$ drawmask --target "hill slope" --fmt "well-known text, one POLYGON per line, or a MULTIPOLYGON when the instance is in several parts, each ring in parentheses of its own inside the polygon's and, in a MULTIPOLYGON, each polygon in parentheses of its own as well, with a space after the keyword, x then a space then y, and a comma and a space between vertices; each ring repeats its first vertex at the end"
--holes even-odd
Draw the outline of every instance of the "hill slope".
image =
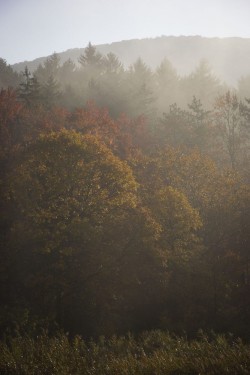
MULTIPOLYGON (((221 80, 233 85, 237 84, 238 79, 242 76, 250 75, 250 38, 208 38, 197 36, 164 36, 160 37, 147 39, 137 39, 106 44, 96 46, 100 53, 105 54, 112 52, 116 54, 124 65, 126 67, 132 63, 140 56, 151 68, 155 68, 165 58, 169 59, 180 75, 189 74, 198 64, 201 59, 206 59, 209 63, 215 75, 218 76, 221 80)), ((26 64, 31 72, 39 65, 48 57, 41 57, 32 61, 14 64, 13 67, 18 72, 24 70, 26 64)), ((70 58, 77 63, 79 57, 83 52, 85 48, 76 48, 59 53, 62 62, 70 58)))

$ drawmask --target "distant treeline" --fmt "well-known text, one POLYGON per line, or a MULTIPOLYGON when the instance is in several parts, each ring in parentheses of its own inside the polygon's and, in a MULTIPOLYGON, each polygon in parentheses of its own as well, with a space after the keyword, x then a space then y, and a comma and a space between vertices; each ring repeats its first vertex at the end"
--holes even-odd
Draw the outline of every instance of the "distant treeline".
MULTIPOLYGON (((48 101, 53 99, 53 103, 72 109, 76 106, 84 106, 89 99, 94 100, 98 106, 103 106, 109 108, 110 113, 115 116, 122 112, 129 113, 133 116, 143 113, 158 115, 168 110, 169 106, 175 103, 182 108, 186 108, 187 104, 191 102, 194 95, 201 100, 206 109, 210 109, 218 95, 225 93, 230 87, 213 74, 211 68, 206 60, 197 61, 197 66, 193 72, 184 76, 178 76, 176 68, 165 58, 153 72, 140 57, 126 69, 116 55, 110 52, 106 55, 100 54, 90 42, 79 57, 77 65, 70 59, 61 63, 59 54, 55 53, 48 58, 33 71, 32 77, 27 68, 21 73, 16 73, 11 66, 7 64, 5 60, 0 59, 0 87, 4 88, 11 87, 17 87, 22 82, 27 81, 27 73, 37 82, 36 91, 48 101)), ((234 90, 238 97, 243 100, 250 95, 250 75, 240 78, 238 85, 238 91, 234 90)))

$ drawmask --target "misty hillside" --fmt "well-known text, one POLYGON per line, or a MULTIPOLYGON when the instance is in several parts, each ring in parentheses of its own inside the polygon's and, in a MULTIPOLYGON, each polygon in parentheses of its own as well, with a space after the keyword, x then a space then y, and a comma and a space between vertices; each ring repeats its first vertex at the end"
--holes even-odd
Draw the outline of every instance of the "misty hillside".
MULTIPOLYGON (((112 52, 121 60, 125 67, 130 66, 139 56, 143 59, 147 65, 154 69, 166 57, 175 67, 180 75, 189 74, 198 64, 200 60, 206 59, 212 67, 214 74, 227 83, 232 85, 236 85, 238 80, 242 77, 250 74, 250 38, 208 38, 197 36, 163 36, 152 39, 137 39, 117 42, 96 46, 98 51, 102 54, 106 54, 112 52)), ((31 61, 18 63, 13 65, 14 70, 18 72, 23 71, 26 65, 31 72, 35 71, 39 64, 43 63, 47 57, 41 57, 31 61)), ((79 56, 84 52, 84 48, 75 48, 59 53, 62 63, 69 58, 78 63, 79 56)))
POLYGON ((11 66, 0 56, 0 371, 0 375, 26 375, 35 374, 66 375, 77 374, 100 375, 196 374, 207 375, 250 374, 250 231, 250 39, 232 38, 205 38, 197 37, 161 37, 154 39, 124 41, 95 47, 90 43, 83 49, 76 49, 11 66))

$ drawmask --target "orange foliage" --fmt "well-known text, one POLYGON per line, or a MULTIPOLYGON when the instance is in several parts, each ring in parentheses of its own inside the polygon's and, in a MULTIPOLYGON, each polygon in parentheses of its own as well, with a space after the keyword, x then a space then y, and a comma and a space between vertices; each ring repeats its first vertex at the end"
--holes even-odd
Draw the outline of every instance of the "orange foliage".
POLYGON ((74 129, 84 134, 90 134, 99 137, 109 146, 113 145, 115 139, 118 131, 116 122, 110 117, 107 109, 100 108, 102 109, 97 108, 93 102, 88 102, 86 108, 78 108, 73 111, 69 118, 70 128, 74 129))

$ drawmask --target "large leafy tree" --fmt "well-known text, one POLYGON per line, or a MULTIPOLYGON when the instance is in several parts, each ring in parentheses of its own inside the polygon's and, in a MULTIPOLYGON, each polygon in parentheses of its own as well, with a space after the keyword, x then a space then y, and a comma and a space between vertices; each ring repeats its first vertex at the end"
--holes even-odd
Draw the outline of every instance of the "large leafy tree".
POLYGON ((138 294, 132 293, 136 288, 144 291, 140 297, 148 295, 148 277, 157 266, 152 266, 153 262, 159 264, 158 271, 153 272, 157 280, 162 261, 156 245, 159 226, 151 217, 149 213, 139 207, 136 194, 137 184, 128 165, 115 157, 109 149, 93 136, 65 130, 42 136, 25 148, 16 162, 16 166, 7 179, 5 195, 8 206, 5 210, 9 229, 4 247, 9 249, 8 256, 4 261, 16 274, 10 282, 16 285, 16 301, 20 291, 28 306, 34 311, 48 316, 70 329, 85 330, 93 324, 93 320, 100 319, 99 330, 107 328, 108 314, 122 314, 122 308, 132 300, 138 301, 138 294))

